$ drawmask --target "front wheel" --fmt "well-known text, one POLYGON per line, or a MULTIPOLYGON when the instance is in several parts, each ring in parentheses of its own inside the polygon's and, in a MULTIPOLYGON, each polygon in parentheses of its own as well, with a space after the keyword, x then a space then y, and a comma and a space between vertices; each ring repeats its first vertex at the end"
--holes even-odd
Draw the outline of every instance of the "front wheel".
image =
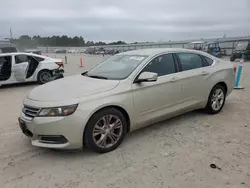
POLYGON ((122 113, 118 110, 114 108, 107 108, 98 112, 92 116, 86 126, 86 128, 84 134, 84 141, 87 147, 96 152, 100 153, 104 153, 109 152, 117 148, 122 142, 127 132, 127 121, 122 113))
POLYGON ((205 106, 205 111, 210 114, 215 114, 219 113, 222 109, 225 103, 226 95, 225 87, 219 84, 215 86, 210 93, 206 107, 205 106))
POLYGON ((51 72, 47 70, 43 70, 39 72, 37 78, 37 82, 40 84, 44 84, 48 82, 52 81, 53 77, 51 72))

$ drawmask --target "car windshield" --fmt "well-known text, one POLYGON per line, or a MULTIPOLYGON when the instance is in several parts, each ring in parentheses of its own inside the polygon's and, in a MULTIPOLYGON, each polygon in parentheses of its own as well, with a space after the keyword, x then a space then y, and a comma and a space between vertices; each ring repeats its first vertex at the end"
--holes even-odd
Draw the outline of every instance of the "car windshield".
POLYGON ((106 79, 116 80, 120 80, 124 79, 130 75, 137 67, 140 63, 147 58, 147 56, 131 55, 115 55, 104 61, 90 70, 85 74, 84 75, 95 78, 106 79))
POLYGON ((246 50, 247 46, 248 46, 248 42, 246 41, 242 42, 239 42, 236 47, 235 50, 246 50))

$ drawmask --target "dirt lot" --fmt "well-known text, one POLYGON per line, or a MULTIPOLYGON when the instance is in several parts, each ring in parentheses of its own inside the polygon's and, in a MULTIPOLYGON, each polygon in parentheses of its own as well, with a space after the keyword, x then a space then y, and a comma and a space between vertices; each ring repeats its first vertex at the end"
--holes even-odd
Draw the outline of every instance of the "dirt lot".
MULTIPOLYGON (((0 188, 14 187, 21 188, 42 188, 46 187, 69 188, 87 188, 102 187, 115 188, 136 187, 151 188, 155 187, 170 188, 223 188, 227 187, 234 188, 250 188, 250 182, 250 75, 250 63, 245 63, 242 83, 246 90, 234 91, 228 98, 224 109, 220 114, 212 116, 196 112, 192 112, 129 134, 122 145, 113 152, 101 155, 93 153, 86 149, 75 151, 57 151, 33 147, 28 140, 21 132, 16 121, 21 109, 22 100, 27 93, 38 85, 32 84, 6 87, 0 88, 0 162, 0 188), (217 165, 220 169, 213 169, 209 166, 213 163, 217 165)), ((104 57, 98 56, 84 56, 84 68, 79 68, 79 55, 70 55, 66 67, 66 76, 79 73, 100 61, 104 57)))

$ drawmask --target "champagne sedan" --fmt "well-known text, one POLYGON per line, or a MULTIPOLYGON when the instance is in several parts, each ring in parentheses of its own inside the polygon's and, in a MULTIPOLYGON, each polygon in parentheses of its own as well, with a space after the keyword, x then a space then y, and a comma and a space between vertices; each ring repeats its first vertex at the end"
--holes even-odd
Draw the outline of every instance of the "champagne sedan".
POLYGON ((118 147, 124 139, 125 135, 129 132, 168 118, 197 109, 202 109, 210 114, 215 114, 220 112, 224 105, 226 97, 232 92, 234 84, 235 76, 233 69, 233 65, 229 62, 222 60, 203 52, 199 51, 183 49, 144 49, 121 53, 113 56, 84 73, 60 79, 38 87, 32 90, 24 100, 21 116, 19 119, 19 124, 24 134, 30 137, 32 145, 42 147, 64 149, 71 149, 80 148, 86 146, 96 152, 103 153, 111 151, 118 147))

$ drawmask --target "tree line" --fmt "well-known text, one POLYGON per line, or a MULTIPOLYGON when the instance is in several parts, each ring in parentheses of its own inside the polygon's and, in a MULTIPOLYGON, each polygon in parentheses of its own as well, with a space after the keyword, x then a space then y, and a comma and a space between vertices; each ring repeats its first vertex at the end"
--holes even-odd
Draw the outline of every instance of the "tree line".
POLYGON ((44 46, 72 46, 73 47, 89 46, 111 45, 126 44, 124 41, 119 41, 110 43, 106 43, 101 41, 97 42, 91 41, 85 41, 83 37, 81 36, 68 37, 67 35, 58 36, 46 37, 42 37, 38 35, 32 36, 27 35, 23 35, 18 38, 12 39, 11 38, 11 43, 15 44, 19 46, 31 47, 44 46))

